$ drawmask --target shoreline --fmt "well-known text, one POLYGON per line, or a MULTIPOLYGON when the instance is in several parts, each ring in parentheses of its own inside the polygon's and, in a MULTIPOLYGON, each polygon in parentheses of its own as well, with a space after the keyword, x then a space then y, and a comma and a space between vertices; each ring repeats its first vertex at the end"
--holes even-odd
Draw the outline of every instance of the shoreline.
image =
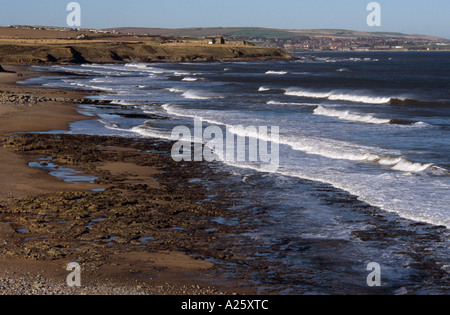
MULTIPOLYGON (((212 263, 192 256, 174 246, 168 246, 169 240, 165 240, 162 245, 146 247, 136 237, 146 238, 144 234, 137 234, 124 227, 122 232, 126 231, 122 237, 105 235, 100 231, 92 240, 85 236, 93 235, 93 228, 100 224, 100 207, 108 213, 108 207, 98 205, 106 195, 109 200, 120 197, 133 200, 142 207, 150 201, 146 200, 137 201, 136 190, 152 199, 153 206, 167 208, 167 202, 163 199, 172 200, 176 194, 167 179, 160 177, 161 167, 169 164, 168 158, 158 153, 146 153, 144 158, 129 139, 67 135, 37 134, 33 133, 57 130, 69 130, 70 122, 93 119, 77 112, 78 105, 70 101, 84 99, 87 91, 59 90, 22 86, 15 82, 34 76, 22 67, 8 67, 4 69, 25 72, 23 78, 14 73, 0 73, 0 94, 33 95, 38 101, 30 107, 5 98, 0 103, 0 136, 2 140, 0 164, 6 172, 0 182, 0 233, 6 244, 0 252, 0 262, 2 266, 0 273, 0 294, 175 294, 250 294, 255 292, 248 288, 240 288, 221 281, 222 285, 210 285, 215 282, 208 274, 213 267, 212 263), (67 183, 47 172, 29 167, 28 163, 38 160, 50 155, 58 165, 80 170, 83 174, 96 172, 99 179, 94 183, 67 183), (64 266, 73 260, 81 262, 83 286, 79 288, 69 288, 65 282, 68 272, 64 266), (84 161, 89 154, 80 154, 75 162, 66 156, 72 152, 74 144, 104 155, 101 163, 95 155, 91 161, 84 161), (71 238, 61 240, 60 235, 65 233, 55 222, 70 222, 71 230, 82 229, 71 238), (48 223, 48 217, 59 211, 58 206, 52 207, 51 202, 70 203, 63 218, 56 218, 48 223), (81 208, 86 214, 71 216, 74 199, 94 199, 81 208), (24 213, 18 205, 19 201, 33 204, 24 213), (74 242, 84 249, 81 254, 71 250, 74 242), (56 146, 53 137, 69 139, 56 146), (115 143, 109 146, 95 138, 115 143), (168 196, 159 198, 155 194, 168 196), (36 144, 43 140, 44 144, 36 144)), ((195 187, 196 193, 186 198, 179 195, 169 208, 186 207, 204 194, 201 187, 195 187)), ((206 219, 211 209, 191 205, 195 214, 205 212, 206 219)), ((123 206, 118 200, 115 208, 124 208, 123 214, 135 215, 132 208, 123 206)), ((217 228, 217 223, 204 219, 202 229, 217 228)), ((167 213, 160 213, 162 221, 181 220, 167 213)), ((172 182, 182 170, 172 163, 172 182)), ((145 145, 154 149, 154 144, 165 145, 149 139, 145 145)), ((137 217, 128 224, 140 226, 150 222, 136 222, 137 217)), ((160 226, 154 226, 147 231, 156 234, 160 226)), ((193 186, 183 179, 178 179, 178 184, 193 186)), ((192 165, 190 171, 196 173, 199 166, 192 165)), ((105 213, 111 221, 118 216, 105 213)), ((199 238, 211 238, 208 233, 199 238)))
POLYGON ((243 196, 241 191, 247 184, 233 182, 226 172, 218 172, 212 163, 174 163, 169 156, 170 143, 166 140, 59 134, 2 133, 0 143, 14 154, 16 159, 23 159, 22 169, 37 171, 24 165, 50 156, 55 163, 98 178, 93 184, 87 183, 77 192, 73 187, 52 176, 51 181, 59 183, 58 189, 66 185, 73 189, 60 193, 52 192, 43 197, 38 191, 31 196, 18 196, 16 201, 10 204, 0 203, 0 221, 15 222, 0 228, 0 235, 11 235, 11 247, 7 249, 12 273, 15 257, 29 257, 21 263, 32 261, 38 266, 40 261, 54 267, 52 278, 43 272, 38 279, 25 282, 36 281, 39 288, 43 276, 47 279, 60 281, 58 291, 34 290, 38 294, 253 294, 267 293, 272 294, 328 292, 351 294, 390 294, 398 292, 420 292, 420 283, 432 279, 444 279, 447 271, 432 261, 440 257, 431 253, 436 243, 446 242, 447 231, 441 227, 408 220, 363 203, 354 196, 324 184, 300 181, 299 185, 308 185, 316 199, 332 205, 334 210, 348 209, 354 213, 352 220, 365 222, 367 228, 348 230, 354 240, 381 251, 385 248, 396 251, 397 245, 403 249, 396 255, 407 261, 402 267, 413 270, 410 275, 417 278, 404 290, 398 289, 395 275, 390 280, 392 284, 379 290, 366 287, 363 279, 355 286, 344 287, 338 278, 321 278, 348 268, 342 276, 358 280, 358 270, 363 264, 354 252, 346 252, 352 249, 352 242, 335 239, 310 238, 300 230, 298 236, 276 235, 270 244, 245 236, 246 232, 264 233, 266 228, 271 227, 269 206, 259 200, 252 200, 250 207, 240 205, 248 196, 243 196), (80 291, 68 290, 65 281, 66 272, 63 265, 68 259, 76 259, 85 267, 87 286, 80 291), (289 256, 292 249, 302 256, 297 268, 283 267, 283 256, 289 256), (237 219, 238 224, 218 224, 217 220, 232 222, 237 219))

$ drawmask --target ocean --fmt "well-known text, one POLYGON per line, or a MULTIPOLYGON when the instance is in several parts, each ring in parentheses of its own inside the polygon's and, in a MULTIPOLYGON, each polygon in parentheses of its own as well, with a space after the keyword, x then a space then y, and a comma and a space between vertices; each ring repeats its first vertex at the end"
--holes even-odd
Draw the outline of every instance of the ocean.
POLYGON ((371 261, 381 264, 383 293, 448 293, 450 264, 449 236, 450 220, 450 52, 420 52, 326 53, 297 53, 298 59, 290 61, 218 63, 183 63, 104 65, 97 64, 75 65, 34 66, 35 70, 50 71, 58 74, 26 80, 25 84, 56 88, 66 88, 104 91, 92 98, 112 101, 110 105, 81 105, 79 111, 94 119, 71 123, 71 133, 171 139, 174 127, 185 126, 194 131, 195 120, 202 122, 203 127, 218 126, 238 137, 269 139, 234 126, 279 127, 279 136, 276 140, 279 153, 278 168, 268 171, 247 160, 228 160, 218 151, 216 164, 242 182, 245 198, 236 202, 246 211, 264 212, 265 218, 258 228, 245 236, 242 247, 251 250, 252 240, 262 245, 250 253, 254 259, 268 259, 274 266, 264 271, 251 271, 253 281, 268 290, 284 293, 344 293, 374 290, 366 285, 367 266, 371 261))

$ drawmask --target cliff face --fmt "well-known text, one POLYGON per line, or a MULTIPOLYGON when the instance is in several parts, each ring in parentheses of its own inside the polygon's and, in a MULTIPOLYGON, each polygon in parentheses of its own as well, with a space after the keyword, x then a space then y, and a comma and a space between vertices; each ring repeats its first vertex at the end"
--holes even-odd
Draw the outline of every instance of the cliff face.
POLYGON ((96 63, 154 62, 191 62, 267 60, 286 60, 294 58, 289 53, 277 48, 265 48, 247 45, 246 46, 226 45, 174 44, 163 44, 104 42, 87 42, 78 43, 34 44, 18 44, 0 45, 0 64, 22 64, 29 65, 48 64, 69 63, 73 64, 96 63))

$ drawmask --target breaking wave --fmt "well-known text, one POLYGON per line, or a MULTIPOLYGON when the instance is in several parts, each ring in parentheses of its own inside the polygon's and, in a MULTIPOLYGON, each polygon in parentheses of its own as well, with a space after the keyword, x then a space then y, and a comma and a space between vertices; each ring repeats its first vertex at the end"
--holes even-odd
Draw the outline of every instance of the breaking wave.
MULTIPOLYGON (((443 169, 431 163, 420 163, 411 161, 402 156, 394 157, 387 154, 388 152, 382 153, 383 149, 373 147, 363 146, 348 142, 324 138, 308 137, 292 137, 280 136, 279 140, 279 144, 288 146, 295 150, 332 159, 341 160, 347 160, 357 162, 364 162, 373 164, 377 164, 384 167, 389 167, 393 170, 411 173, 417 173, 422 172, 430 168, 443 169), (377 151, 381 153, 369 153, 377 151)), ((228 124, 204 117, 198 114, 189 113, 171 104, 166 104, 162 106, 165 111, 172 115, 200 119, 211 124, 226 126, 230 132, 235 133, 241 136, 248 136, 258 138, 258 134, 247 134, 249 133, 238 134, 235 127, 228 124)), ((263 141, 270 141, 272 140, 264 137, 263 141)))
POLYGON ((284 95, 311 98, 326 99, 336 101, 345 101, 359 103, 376 104, 404 105, 426 107, 445 106, 449 106, 449 102, 443 101, 432 101, 420 100, 398 96, 382 96, 366 95, 359 93, 354 93, 347 91, 341 91, 337 90, 329 91, 317 91, 295 88, 289 88, 284 90, 284 95))
POLYGON ((212 92, 196 90, 188 90, 182 94, 183 97, 187 99, 205 100, 210 99, 217 99, 222 98, 224 97, 220 95, 212 92))
POLYGON ((338 118, 344 120, 359 122, 374 124, 386 124, 390 123, 390 119, 385 119, 377 118, 373 116, 369 115, 364 115, 348 112, 350 111, 342 111, 331 109, 326 108, 322 106, 318 106, 314 111, 314 114, 323 116, 332 117, 338 118))
POLYGON ((314 110, 314 114, 324 116, 337 118, 343 120, 373 124, 391 124, 406 125, 427 126, 428 124, 424 122, 417 122, 408 120, 396 119, 390 119, 378 118, 368 114, 353 113, 349 111, 343 111, 334 109, 330 109, 320 105, 314 110))
POLYGON ((168 88, 164 90, 167 91, 175 93, 184 93, 185 91, 180 89, 174 88, 168 88))
POLYGON ((264 74, 271 75, 284 75, 288 73, 289 72, 283 71, 275 71, 269 70, 271 71, 268 71, 264 74))
POLYGON ((377 148, 362 147, 357 145, 329 139, 315 139, 306 138, 302 139, 298 139, 294 142, 289 141, 292 149, 333 159, 339 159, 360 162, 365 162, 375 164, 386 167, 390 167, 392 170, 413 173, 417 173, 422 172, 430 168, 439 169, 443 169, 431 163, 420 163, 411 161, 404 157, 403 156, 395 157, 382 154, 368 153, 367 151, 379 149, 377 148))
POLYGON ((200 79, 198 78, 190 77, 186 77, 182 79, 182 81, 193 82, 197 81, 200 79))
POLYGON ((388 97, 380 97, 367 95, 355 94, 337 91, 321 92, 290 88, 290 89, 285 90, 285 95, 302 97, 311 98, 319 98, 331 100, 336 101, 345 101, 361 103, 374 104, 389 104, 392 98, 388 97))

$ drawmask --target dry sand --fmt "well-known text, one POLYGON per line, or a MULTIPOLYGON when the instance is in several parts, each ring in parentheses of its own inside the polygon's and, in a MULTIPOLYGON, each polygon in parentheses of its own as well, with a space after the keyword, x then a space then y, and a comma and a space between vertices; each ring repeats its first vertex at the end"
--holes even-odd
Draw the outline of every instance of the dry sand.
MULTIPOLYGON (((68 130, 68 124, 74 121, 86 119, 92 119, 77 113, 77 105, 73 104, 60 104, 48 102, 41 102, 32 106, 12 104, 0 104, 0 133, 11 132, 34 132, 54 130, 68 130)), ((60 98, 76 99, 84 97, 83 92, 48 89, 43 89, 24 86, 15 82, 24 80, 32 76, 32 74, 26 74, 23 67, 18 67, 4 66, 5 70, 18 71, 24 75, 18 78, 17 73, 4 73, 0 72, 0 93, 20 95, 32 95, 35 97, 60 98)))

